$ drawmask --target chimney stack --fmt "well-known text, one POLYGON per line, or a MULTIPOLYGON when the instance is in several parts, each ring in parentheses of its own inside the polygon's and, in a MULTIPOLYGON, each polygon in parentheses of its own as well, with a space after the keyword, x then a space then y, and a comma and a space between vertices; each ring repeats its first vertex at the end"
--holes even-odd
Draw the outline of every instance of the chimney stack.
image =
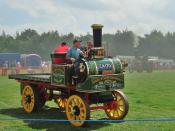
POLYGON ((91 26, 93 30, 93 35, 94 47, 102 47, 102 31, 103 25, 99 24, 94 24, 91 26))

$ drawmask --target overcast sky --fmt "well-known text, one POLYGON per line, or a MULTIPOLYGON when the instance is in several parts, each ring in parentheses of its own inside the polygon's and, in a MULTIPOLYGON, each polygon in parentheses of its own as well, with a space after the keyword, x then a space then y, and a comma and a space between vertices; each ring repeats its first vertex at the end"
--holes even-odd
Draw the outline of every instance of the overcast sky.
POLYGON ((35 29, 40 33, 44 31, 56 30, 63 34, 67 33, 72 32, 76 34, 84 34, 88 32, 91 32, 90 25, 94 23, 100 23, 104 25, 104 33, 115 33, 117 29, 125 29, 132 30, 138 34, 142 35, 149 32, 154 29, 160 30, 164 32, 171 31, 175 31, 175 0, 85 0, 23 0, 0 0, 0 32, 3 30, 11 34, 15 34, 16 31, 21 31, 27 28, 35 29))

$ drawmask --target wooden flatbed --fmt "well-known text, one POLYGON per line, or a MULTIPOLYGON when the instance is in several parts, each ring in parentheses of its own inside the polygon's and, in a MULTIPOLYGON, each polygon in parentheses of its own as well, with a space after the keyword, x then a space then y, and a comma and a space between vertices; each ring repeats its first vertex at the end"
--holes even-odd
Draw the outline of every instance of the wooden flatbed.
POLYGON ((29 80, 34 81, 47 83, 51 83, 51 79, 50 78, 51 74, 50 73, 46 73, 44 74, 19 74, 9 75, 9 79, 24 80, 29 80))

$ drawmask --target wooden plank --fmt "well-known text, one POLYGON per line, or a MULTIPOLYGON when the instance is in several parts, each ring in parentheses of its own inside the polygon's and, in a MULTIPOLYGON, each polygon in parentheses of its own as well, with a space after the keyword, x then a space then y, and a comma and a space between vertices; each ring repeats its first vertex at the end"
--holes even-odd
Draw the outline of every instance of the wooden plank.
POLYGON ((50 74, 18 74, 14 75, 9 75, 9 79, 24 80, 41 81, 39 82, 50 82, 50 74))

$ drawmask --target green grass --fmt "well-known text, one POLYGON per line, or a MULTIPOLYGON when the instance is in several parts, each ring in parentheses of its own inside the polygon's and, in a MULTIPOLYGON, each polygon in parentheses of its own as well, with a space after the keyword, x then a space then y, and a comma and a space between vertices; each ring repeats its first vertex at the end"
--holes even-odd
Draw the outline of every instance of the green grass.
MULTIPOLYGON (((128 98, 129 103, 130 107, 129 112, 126 119, 141 118, 159 118, 166 117, 170 118, 175 117, 175 71, 168 71, 164 72, 154 72, 149 74, 147 73, 142 73, 140 74, 136 73, 130 74, 126 74, 125 80, 126 82, 126 86, 124 92, 128 98)), ((116 130, 123 131, 127 130, 130 131, 141 131, 139 130, 148 131, 171 131, 175 130, 175 122, 132 122, 110 123, 90 123, 87 127, 79 128, 71 126, 69 123, 59 123, 37 122, 33 122, 18 120, 20 121, 0 121, 0 130, 33 130, 50 130, 48 131, 57 130, 97 130, 108 131, 108 130, 112 131, 116 130)), ((19 84, 13 80, 9 80, 5 77, 0 77, 0 118, 38 118, 61 119, 66 119, 65 113, 60 111, 53 102, 47 102, 46 105, 53 108, 48 108, 38 113, 29 114, 24 112, 20 104, 21 97, 19 91, 19 84)), ((106 117, 103 111, 99 111, 97 112, 93 112, 90 116, 97 118, 102 118, 106 117)))

